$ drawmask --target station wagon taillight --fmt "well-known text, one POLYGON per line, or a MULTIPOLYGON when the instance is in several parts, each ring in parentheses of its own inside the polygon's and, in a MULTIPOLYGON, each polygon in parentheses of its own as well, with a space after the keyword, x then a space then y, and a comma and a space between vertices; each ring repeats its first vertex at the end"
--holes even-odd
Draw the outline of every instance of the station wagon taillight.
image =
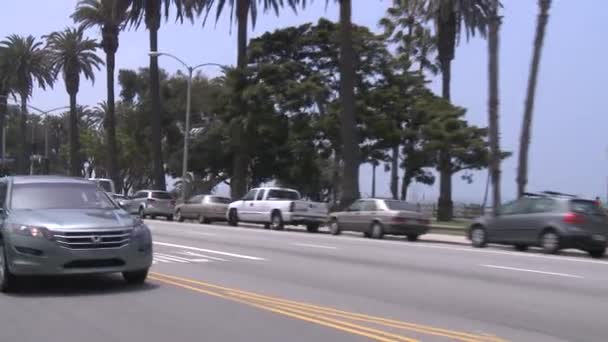
POLYGON ((583 216, 579 214, 570 212, 570 213, 565 214, 564 219, 563 217, 563 222, 571 224, 583 224, 584 222, 585 221, 583 216))

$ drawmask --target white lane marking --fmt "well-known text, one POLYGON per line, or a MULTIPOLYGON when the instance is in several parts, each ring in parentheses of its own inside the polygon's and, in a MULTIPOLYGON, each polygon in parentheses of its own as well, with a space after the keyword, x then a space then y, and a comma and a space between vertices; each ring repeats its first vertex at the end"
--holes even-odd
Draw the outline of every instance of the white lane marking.
POLYGON ((540 274, 556 276, 574 278, 584 278, 584 277, 576 275, 568 274, 564 273, 550 272, 537 270, 527 269, 518 268, 503 266, 487 264, 481 264, 480 266, 497 269, 501 269, 506 270, 523 272, 536 273, 540 274))
POLYGON ((180 252, 180 254, 182 254, 192 256, 209 259, 219 261, 228 261, 228 260, 216 257, 205 255, 200 254, 191 252, 180 252))
POLYGON ((175 244, 156 241, 152 243, 159 245, 170 247, 174 247, 202 252, 227 256, 249 260, 262 261, 266 261, 266 259, 258 257, 239 254, 219 251, 207 249, 200 248, 175 244))
POLYGON ((182 263, 188 263, 189 261, 188 259, 180 258, 181 257, 176 257, 169 255, 160 253, 156 253, 158 256, 168 260, 174 261, 182 263))
POLYGON ((173 261, 171 261, 160 256, 155 254, 154 257, 154 261, 158 261, 164 263, 173 263, 173 261))
POLYGON ((216 236, 219 234, 204 232, 200 232, 196 231, 194 232, 189 232, 189 233, 194 235, 211 236, 216 236))
POLYGON ((315 244, 299 243, 291 243, 291 245, 303 247, 317 248, 326 249, 336 249, 338 248, 334 246, 320 245, 315 244))

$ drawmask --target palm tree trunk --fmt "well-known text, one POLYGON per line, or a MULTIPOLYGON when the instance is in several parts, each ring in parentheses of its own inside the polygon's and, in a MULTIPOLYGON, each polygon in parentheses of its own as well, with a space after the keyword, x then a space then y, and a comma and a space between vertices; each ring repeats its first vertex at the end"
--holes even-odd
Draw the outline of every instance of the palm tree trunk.
MULTIPOLYGON (((155 189, 162 190, 166 190, 165 175, 163 166, 162 143, 161 119, 160 88, 160 79, 157 56, 150 56, 150 85, 151 97, 152 115, 151 122, 153 166, 153 181, 155 189)), ((158 26, 153 26, 148 28, 149 32, 149 42, 151 51, 158 51, 158 26)))
POLYGON ((539 0, 539 14, 537 20, 533 54, 528 82, 521 136, 520 139, 519 162, 517 181, 517 185, 518 197, 522 197, 527 184, 528 164, 528 158, 531 135, 533 108, 534 104, 536 87, 539 68, 541 55, 546 27, 548 20, 548 12, 551 4, 551 0, 539 0))
POLYGON ((5 172, 4 168, 5 162, 5 158, 4 151, 6 147, 4 145, 4 129, 7 116, 7 107, 8 93, 0 91, 0 157, 2 168, 0 171, 2 174, 5 172))
POLYGON ((497 213, 501 200, 500 182, 501 174, 501 156, 499 140, 499 86, 498 88, 499 71, 498 67, 499 63, 499 57, 498 53, 499 47, 499 31, 501 20, 498 14, 498 5, 495 1, 489 24, 488 47, 489 63, 488 61, 489 91, 488 116, 489 128, 490 161, 489 165, 492 184, 492 203, 493 213, 497 213))
POLYGON ((28 94, 24 93, 20 95, 21 102, 20 125, 20 136, 18 142, 17 168, 17 173, 24 174, 26 173, 28 155, 27 150, 27 102, 28 94))
MULTIPOLYGON (((235 149, 235 153, 233 159, 233 173, 231 179, 231 198, 236 199, 241 198, 245 193, 247 189, 247 174, 248 162, 246 140, 243 136, 245 131, 241 119, 234 126, 233 142, 235 149)), ((237 92, 239 93, 243 91, 245 87, 245 71, 247 64, 247 47, 248 39, 247 34, 248 20, 248 16, 250 5, 250 0, 237 0, 237 5, 236 10, 238 27, 237 48, 237 67, 239 80, 237 86, 237 92)), ((237 95, 237 108, 242 108, 239 112, 243 115, 248 115, 240 95, 237 95)))
POLYGON ((374 161, 372 161, 372 182, 371 193, 371 197, 374 198, 376 197, 376 171, 377 163, 374 159, 374 161))
POLYGON ((398 159, 399 161, 399 145, 392 147, 391 170, 391 174, 390 185, 391 193, 394 200, 398 199, 398 186, 399 178, 398 174, 399 166, 398 159))
POLYGON ((120 189, 122 183, 118 176, 116 164, 117 154, 115 128, 115 107, 114 84, 115 56, 115 52, 106 53, 107 92, 107 109, 105 119, 106 140, 107 146, 107 170, 111 179, 113 180, 117 188, 120 189))
POLYGON ((409 178, 410 177, 406 178, 406 173, 408 172, 404 172, 404 177, 402 182, 401 195, 401 199, 402 201, 406 201, 407 199, 408 190, 411 183, 411 179, 409 178))
POLYGON ((70 102, 69 128, 68 132, 69 146, 69 175, 74 177, 81 176, 81 165, 79 155, 79 147, 78 124, 78 117, 77 108, 76 93, 71 93, 73 94, 69 94, 70 102))
POLYGON ((439 158, 440 187, 440 194, 438 202, 438 210, 437 217, 438 221, 451 221, 453 213, 452 190, 452 176, 450 158, 448 151, 441 151, 439 158))
POLYGON ((340 0, 340 89, 341 105, 342 109, 340 117, 341 121, 341 135, 343 147, 343 174, 342 191, 340 205, 342 207, 348 206, 359 197, 359 148, 358 144, 355 107, 355 96, 354 92, 355 82, 355 77, 354 54, 352 38, 352 5, 351 0, 340 0))

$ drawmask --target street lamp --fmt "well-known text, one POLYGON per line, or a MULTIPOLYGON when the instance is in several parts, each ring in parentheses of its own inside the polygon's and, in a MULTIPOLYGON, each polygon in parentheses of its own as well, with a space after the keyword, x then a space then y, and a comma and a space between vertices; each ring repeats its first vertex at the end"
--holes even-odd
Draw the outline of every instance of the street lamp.
MULTIPOLYGON (((45 126, 44 135, 45 145, 44 149, 45 157, 48 163, 49 153, 49 147, 48 126, 48 115, 52 112, 63 109, 67 109, 71 107, 65 106, 58 107, 48 110, 43 110, 38 108, 31 105, 27 105, 27 107, 36 111, 40 113, 45 119, 45 126)), ((33 159, 30 165, 30 174, 33 174, 33 159)), ((32 123, 33 128, 32 129, 32 143, 34 140, 34 127, 32 123)))
POLYGON ((188 165, 188 153, 189 143, 191 104, 191 97, 192 79, 194 70, 207 66, 216 66, 221 68, 225 68, 225 66, 217 63, 204 63, 194 66, 189 65, 176 56, 169 53, 154 51, 150 51, 148 55, 152 57, 167 56, 177 61, 185 67, 187 71, 187 88, 186 111, 185 123, 184 142, 184 147, 182 167, 182 192, 181 196, 183 201, 186 201, 187 189, 187 185, 186 181, 188 165))

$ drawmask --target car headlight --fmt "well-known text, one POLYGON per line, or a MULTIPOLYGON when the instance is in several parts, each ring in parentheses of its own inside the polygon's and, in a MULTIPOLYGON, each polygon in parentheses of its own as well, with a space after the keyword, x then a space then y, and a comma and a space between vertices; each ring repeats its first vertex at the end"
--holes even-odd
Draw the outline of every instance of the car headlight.
POLYGON ((51 240, 53 237, 52 233, 47 229, 43 227, 19 224, 13 224, 9 226, 11 232, 17 235, 25 236, 37 238, 45 238, 51 240))
POLYGON ((147 233, 148 235, 148 227, 140 220, 138 220, 133 227, 131 234, 134 238, 139 238, 144 237, 147 233))

